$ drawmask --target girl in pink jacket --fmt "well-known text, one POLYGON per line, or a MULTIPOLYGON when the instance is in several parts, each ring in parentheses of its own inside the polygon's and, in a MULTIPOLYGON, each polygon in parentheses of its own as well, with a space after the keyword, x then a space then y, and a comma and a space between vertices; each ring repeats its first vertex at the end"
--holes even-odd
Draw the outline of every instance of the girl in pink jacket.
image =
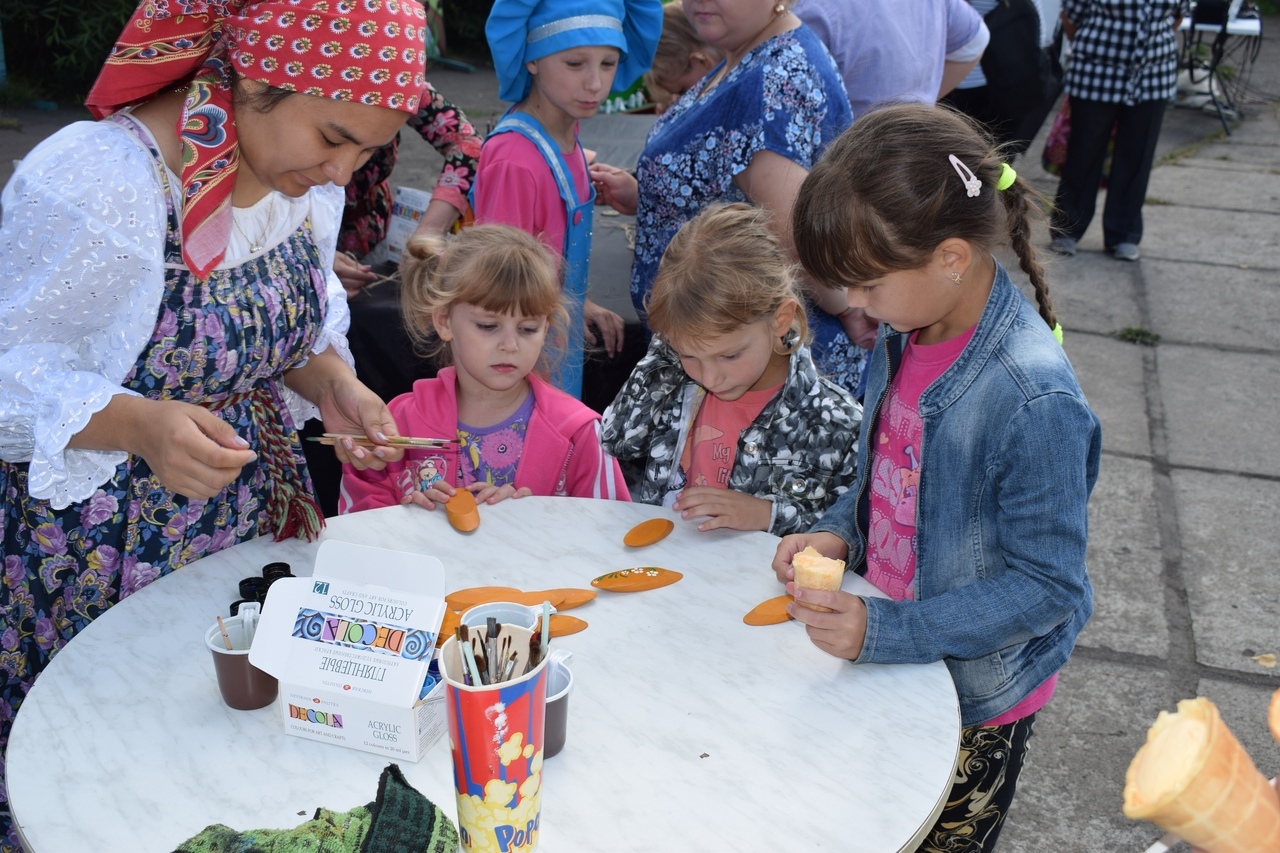
POLYGON ((402 435, 455 439, 447 449, 407 449, 403 458, 378 471, 344 468, 339 505, 340 514, 409 502, 432 510, 462 487, 474 493, 478 503, 492 504, 510 496, 551 495, 631 500, 617 461, 601 449, 598 414, 537 376, 549 372, 543 347, 549 337, 563 339, 567 319, 555 260, 536 238, 519 229, 502 225, 480 225, 465 230, 448 247, 435 237, 416 237, 409 240, 402 263, 402 306, 406 327, 420 347, 449 353, 454 363, 433 378, 416 381, 412 392, 395 397, 388 406, 402 435))

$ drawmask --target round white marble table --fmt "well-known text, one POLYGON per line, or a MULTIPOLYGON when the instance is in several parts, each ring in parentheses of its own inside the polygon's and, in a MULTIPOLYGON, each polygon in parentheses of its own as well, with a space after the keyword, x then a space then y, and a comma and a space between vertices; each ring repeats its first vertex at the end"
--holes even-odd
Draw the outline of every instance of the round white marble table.
MULTIPOLYGON (((330 519, 323 538, 429 553, 444 561, 451 589, 504 584, 527 590, 587 585, 601 573, 652 564, 685 573, 676 585, 639 593, 604 593, 572 613, 590 622, 586 631, 554 641, 575 655, 567 745, 544 769, 540 849, 548 851, 909 851, 932 822, 948 790, 959 739, 959 712, 953 685, 944 665, 853 666, 813 647, 799 622, 749 628, 741 619, 756 603, 782 592, 769 566, 778 539, 763 533, 707 532, 676 517, 676 531, 656 545, 630 550, 620 540, 631 525, 670 512, 653 506, 562 498, 528 498, 483 508, 480 529, 466 536, 449 528, 443 513, 401 506, 330 519)), ((214 822, 240 829, 292 827, 310 818, 318 806, 340 811, 372 801, 386 757, 286 735, 275 706, 245 713, 228 709, 219 696, 202 632, 236 596, 237 582, 270 561, 287 560, 298 575, 310 575, 315 544, 258 540, 210 556, 157 581, 105 613, 58 654, 33 687, 16 719, 8 749, 7 779, 14 819, 31 853, 167 851, 214 822)), ((418 763, 401 765, 408 781, 450 813, 456 815, 447 734, 418 763)), ((848 573, 844 589, 874 595, 869 583, 848 573)))

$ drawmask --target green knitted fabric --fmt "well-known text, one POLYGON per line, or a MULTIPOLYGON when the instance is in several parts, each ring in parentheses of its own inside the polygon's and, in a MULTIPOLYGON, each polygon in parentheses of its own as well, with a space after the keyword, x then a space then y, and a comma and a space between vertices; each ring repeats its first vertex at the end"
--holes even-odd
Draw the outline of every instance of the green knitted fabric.
POLYGON ((459 846, 454 824, 438 807, 407 783, 397 765, 391 764, 382 772, 376 801, 341 814, 318 807, 315 818, 291 830, 262 829, 240 832, 219 824, 212 825, 179 846, 173 853, 457 853, 459 846))

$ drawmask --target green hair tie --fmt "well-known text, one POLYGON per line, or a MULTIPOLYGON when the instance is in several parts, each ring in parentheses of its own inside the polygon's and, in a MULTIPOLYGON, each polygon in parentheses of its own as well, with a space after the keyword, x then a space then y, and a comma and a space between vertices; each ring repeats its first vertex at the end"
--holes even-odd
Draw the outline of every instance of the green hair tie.
POLYGON ((1063 344, 1063 329, 1060 323, 1059 323, 1054 326, 1053 335, 1061 347, 1063 344))
POLYGON ((996 184, 997 190, 1002 191, 1006 190, 1013 185, 1017 177, 1017 172, 1007 163, 1003 163, 1000 176, 996 184))

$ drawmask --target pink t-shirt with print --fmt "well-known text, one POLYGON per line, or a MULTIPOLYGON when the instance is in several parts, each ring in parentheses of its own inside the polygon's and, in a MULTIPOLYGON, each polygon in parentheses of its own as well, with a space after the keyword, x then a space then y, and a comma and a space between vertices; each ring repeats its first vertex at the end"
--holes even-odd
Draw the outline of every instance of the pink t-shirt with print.
POLYGON ((712 394, 707 394, 700 407, 682 453, 681 468, 685 473, 685 486, 704 485, 727 489, 736 456, 736 451, 741 432, 749 426, 781 388, 780 384, 771 388, 746 392, 735 401, 724 401, 712 394))
MULTIPOLYGON (((971 339, 974 328, 954 338, 934 345, 918 345, 914 331, 909 337, 898 369, 871 434, 869 520, 867 540, 866 579, 895 600, 915 599, 916 548, 916 502, 922 473, 920 469, 922 426, 918 405, 921 394, 951 366, 971 339)), ((1005 725, 1027 716, 1049 703, 1058 680, 1056 674, 1012 708, 984 725, 1005 725)))

